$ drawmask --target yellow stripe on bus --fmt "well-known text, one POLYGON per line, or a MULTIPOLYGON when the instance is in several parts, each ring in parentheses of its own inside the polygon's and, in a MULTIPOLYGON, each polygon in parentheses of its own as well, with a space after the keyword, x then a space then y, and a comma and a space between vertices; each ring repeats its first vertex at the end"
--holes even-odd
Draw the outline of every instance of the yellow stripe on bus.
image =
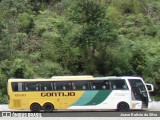
POLYGON ((33 103, 39 103, 42 107, 46 102, 50 102, 54 105, 55 109, 66 109, 72 105, 73 104, 77 102, 75 101, 78 101, 80 97, 84 94, 85 91, 49 91, 45 92, 17 92, 13 93, 11 98, 14 98, 15 104, 14 101, 12 105, 10 105, 11 109, 13 107, 16 109, 22 109, 20 108, 30 109, 30 105, 33 103))

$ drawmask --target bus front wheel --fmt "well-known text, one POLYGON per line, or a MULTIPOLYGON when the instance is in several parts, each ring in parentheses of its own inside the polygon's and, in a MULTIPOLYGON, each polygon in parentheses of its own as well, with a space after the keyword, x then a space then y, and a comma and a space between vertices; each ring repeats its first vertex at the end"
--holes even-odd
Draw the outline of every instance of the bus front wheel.
POLYGON ((44 104, 43 107, 44 111, 47 112, 52 112, 54 109, 54 105, 51 103, 48 102, 44 104))
POLYGON ((30 107, 30 110, 33 112, 38 112, 42 109, 41 108, 40 104, 36 103, 32 103, 30 107))
POLYGON ((129 106, 128 103, 124 102, 120 102, 117 106, 117 111, 119 111, 123 112, 124 111, 128 111, 129 110, 129 106))

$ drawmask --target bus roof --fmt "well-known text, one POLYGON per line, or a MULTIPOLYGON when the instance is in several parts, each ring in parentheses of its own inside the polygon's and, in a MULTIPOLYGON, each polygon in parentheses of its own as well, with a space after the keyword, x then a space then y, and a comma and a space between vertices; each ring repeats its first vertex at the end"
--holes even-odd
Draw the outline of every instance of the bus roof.
POLYGON ((85 75, 81 76, 52 76, 51 79, 62 79, 64 78, 67 79, 65 78, 70 79, 75 78, 73 79, 77 78, 81 78, 79 79, 84 78, 93 78, 93 76, 88 75, 85 75))
POLYGON ((140 77, 126 76, 120 76, 116 77, 118 76, 113 76, 99 77, 95 77, 87 75, 85 76, 54 76, 50 78, 47 79, 43 78, 29 79, 17 79, 13 78, 8 80, 8 82, 25 82, 29 81, 32 82, 36 82, 41 81, 39 82, 48 81, 67 81, 82 80, 110 80, 125 79, 143 79, 140 77))
POLYGON ((124 79, 143 79, 141 77, 127 76, 108 76, 104 77, 95 77, 94 80, 105 80, 103 79, 111 80, 124 79))
POLYGON ((29 79, 17 79, 13 78, 8 80, 10 82, 25 82, 29 81, 33 82, 44 81, 66 81, 70 80, 68 81, 79 80, 93 80, 93 76, 55 76, 47 79, 43 78, 29 79))

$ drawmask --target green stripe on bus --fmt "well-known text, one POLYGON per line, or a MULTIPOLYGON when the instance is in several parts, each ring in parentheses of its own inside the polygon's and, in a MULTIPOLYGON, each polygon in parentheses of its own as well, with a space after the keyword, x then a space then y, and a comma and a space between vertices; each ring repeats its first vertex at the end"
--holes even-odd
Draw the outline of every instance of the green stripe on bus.
POLYGON ((84 92, 84 94, 77 100, 79 101, 77 101, 73 104, 71 105, 74 106, 82 106, 86 104, 93 99, 98 92, 99 91, 88 91, 84 92))
POLYGON ((104 91, 99 91, 92 100, 85 104, 86 105, 96 105, 101 103, 109 96, 112 91, 113 90, 102 90, 104 91))

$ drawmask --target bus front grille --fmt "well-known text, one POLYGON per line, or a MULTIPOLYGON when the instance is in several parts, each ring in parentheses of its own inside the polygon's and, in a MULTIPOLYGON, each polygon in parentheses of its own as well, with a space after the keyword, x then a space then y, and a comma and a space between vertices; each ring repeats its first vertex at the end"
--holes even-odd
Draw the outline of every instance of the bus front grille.
POLYGON ((14 104, 12 105, 16 108, 22 107, 21 106, 21 104, 19 99, 14 99, 13 102, 14 104))

